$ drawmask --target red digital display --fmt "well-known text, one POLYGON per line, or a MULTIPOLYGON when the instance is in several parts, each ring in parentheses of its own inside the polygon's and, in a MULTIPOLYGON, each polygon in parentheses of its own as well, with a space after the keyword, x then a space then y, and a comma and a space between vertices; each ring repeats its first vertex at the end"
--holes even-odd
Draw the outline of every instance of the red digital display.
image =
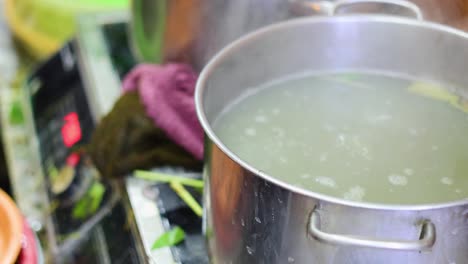
POLYGON ((70 166, 71 167, 77 167, 75 166, 79 163, 80 157, 80 155, 76 153, 73 153, 69 155, 66 160, 66 164, 70 166))
POLYGON ((82 137, 82 133, 78 116, 76 112, 71 112, 64 117, 64 123, 61 129, 61 133, 63 142, 66 147, 71 147, 79 141, 80 141, 82 137))

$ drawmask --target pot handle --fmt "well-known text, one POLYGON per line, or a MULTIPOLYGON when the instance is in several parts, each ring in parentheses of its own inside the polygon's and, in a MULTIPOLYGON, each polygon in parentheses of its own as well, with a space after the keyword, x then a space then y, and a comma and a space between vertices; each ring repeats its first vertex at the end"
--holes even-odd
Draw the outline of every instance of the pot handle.
POLYGON ((349 246, 367 247, 374 248, 398 250, 417 251, 428 250, 434 245, 436 236, 435 227, 433 223, 428 220, 421 221, 421 231, 419 240, 391 240, 379 239, 368 237, 348 235, 328 233, 320 229, 320 216, 318 211, 315 208, 310 217, 308 231, 311 236, 317 240, 331 244, 349 246))
MULTIPOLYGON (((362 4, 382 4, 401 8, 409 10, 412 14, 412 18, 413 17, 419 20, 423 20, 423 15, 421 11, 417 5, 413 3, 406 0, 340 0, 333 4, 333 8, 331 10, 331 15, 335 15, 340 13, 340 9, 348 8, 362 4)), ((347 13, 346 11, 342 13, 347 13)))
POLYGON ((335 2, 328 0, 320 1, 298 0, 289 0, 291 10, 295 15, 304 16, 320 14, 330 16, 340 14, 345 14, 360 13, 358 12, 353 12, 352 9, 354 7, 359 7, 359 5, 372 4, 380 4, 395 8, 396 7, 409 11, 409 16, 419 20, 423 20, 423 15, 419 7, 415 4, 406 0, 339 0, 335 2))

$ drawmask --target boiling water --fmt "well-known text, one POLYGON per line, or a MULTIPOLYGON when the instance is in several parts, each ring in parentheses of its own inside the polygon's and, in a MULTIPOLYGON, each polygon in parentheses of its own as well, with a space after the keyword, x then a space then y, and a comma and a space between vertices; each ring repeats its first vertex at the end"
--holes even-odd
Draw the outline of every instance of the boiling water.
POLYGON ((282 181, 319 193, 351 200, 380 203, 405 204, 438 203, 468 198, 468 116, 457 103, 457 98, 436 86, 398 77, 365 73, 305 75, 279 81, 251 90, 226 109, 215 122, 214 131, 224 144, 239 157, 254 167, 282 181))

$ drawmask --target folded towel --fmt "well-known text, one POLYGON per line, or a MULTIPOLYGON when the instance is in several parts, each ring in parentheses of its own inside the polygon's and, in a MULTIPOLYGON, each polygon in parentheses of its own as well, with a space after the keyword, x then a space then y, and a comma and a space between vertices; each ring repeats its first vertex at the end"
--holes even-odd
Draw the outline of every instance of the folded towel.
POLYGON ((127 175, 136 169, 148 169, 160 166, 180 166, 190 170, 200 171, 203 163, 196 159, 183 148, 169 139, 165 131, 155 126, 153 120, 147 116, 139 95, 136 91, 134 92, 127 92, 120 97, 111 110, 101 121, 96 128, 89 143, 84 149, 91 157, 96 167, 104 178, 119 178, 127 175))
POLYGON ((124 92, 137 90, 144 106, 147 114, 154 122, 156 126, 166 132, 167 136, 199 160, 203 160, 203 130, 198 121, 195 108, 194 99, 195 84, 197 78, 196 74, 190 66, 185 64, 180 64, 173 63, 164 65, 154 65, 144 64, 136 67, 127 75, 123 83, 124 92))

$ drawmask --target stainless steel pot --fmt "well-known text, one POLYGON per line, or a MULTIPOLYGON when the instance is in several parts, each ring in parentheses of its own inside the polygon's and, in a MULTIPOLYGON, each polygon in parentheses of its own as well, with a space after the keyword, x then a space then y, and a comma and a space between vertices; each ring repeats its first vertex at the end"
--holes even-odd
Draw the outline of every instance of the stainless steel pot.
MULTIPOLYGON (((211 125, 227 104, 231 102, 247 89, 272 80, 303 71, 370 70, 400 73, 451 85, 454 93, 468 97, 468 76, 466 72, 468 61, 468 35, 455 29, 415 19, 369 15, 306 18, 289 21, 269 26, 249 34, 226 47, 212 59, 202 72, 196 87, 196 105, 199 117, 207 136, 206 149, 204 227, 212 263, 316 263, 323 264, 370 263, 401 264, 468 263, 468 200, 439 204, 395 205, 353 202, 300 189, 275 179, 253 167, 239 158, 226 147, 213 131, 211 125)), ((419 17, 421 13, 408 4, 408 13, 419 17)), ((344 6, 340 5, 331 6, 332 13, 344 6)))

